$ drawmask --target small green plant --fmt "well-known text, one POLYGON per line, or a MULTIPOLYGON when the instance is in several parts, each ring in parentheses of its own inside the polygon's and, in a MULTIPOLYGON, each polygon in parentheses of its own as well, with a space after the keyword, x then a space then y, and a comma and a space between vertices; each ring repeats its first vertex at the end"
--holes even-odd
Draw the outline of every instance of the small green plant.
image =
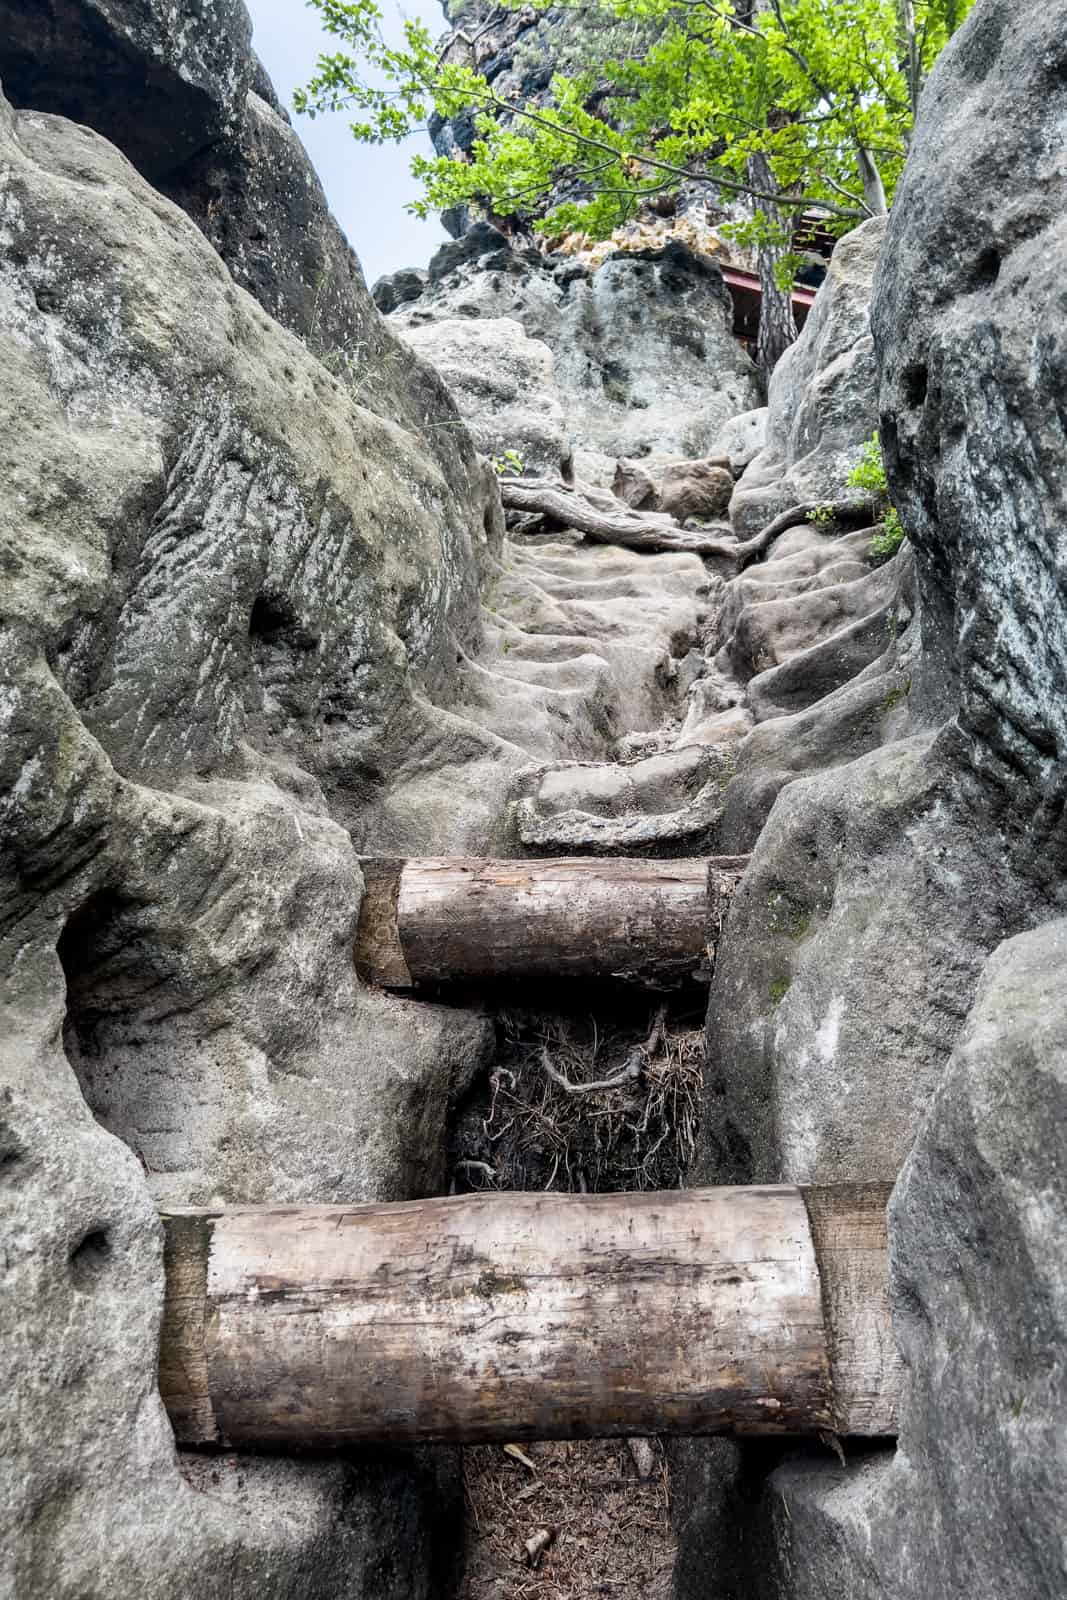
POLYGON ((898 514, 893 507, 889 507, 884 516, 880 530, 875 533, 868 548, 870 557, 879 563, 889 560, 898 552, 906 536, 898 514))
MULTIPOLYGON (((880 439, 877 432, 864 444, 860 462, 848 476, 849 487, 867 492, 877 501, 888 501, 888 485, 880 439)), ((891 559, 899 550, 906 536, 897 510, 888 504, 882 517, 881 526, 872 539, 868 552, 871 559, 880 563, 891 559)))
POLYGON ((888 496, 888 486, 879 434, 875 432, 863 445, 860 462, 850 473, 848 479, 849 486, 866 491, 875 497, 888 496))
POLYGON ((525 465, 524 457, 521 453, 513 449, 505 449, 500 456, 493 458, 492 465, 498 477, 521 476, 525 465))
POLYGON ((828 502, 822 502, 812 507, 807 514, 807 521, 821 530, 826 530, 835 522, 835 508, 833 504, 828 502))

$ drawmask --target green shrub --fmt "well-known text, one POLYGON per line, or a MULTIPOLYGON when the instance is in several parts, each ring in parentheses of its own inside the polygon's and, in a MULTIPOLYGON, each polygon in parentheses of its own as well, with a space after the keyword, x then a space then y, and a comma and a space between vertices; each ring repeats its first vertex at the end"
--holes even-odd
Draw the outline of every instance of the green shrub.
MULTIPOLYGON (((860 462, 847 477, 849 486, 866 492, 876 500, 888 500, 888 485, 880 439, 877 432, 864 444, 860 462)), ((882 517, 881 526, 872 539, 868 552, 871 559, 880 562, 888 561, 897 553, 906 536, 897 511, 892 505, 887 505, 882 517)))
POLYGON ((850 487, 866 491, 874 497, 888 496, 888 486, 879 436, 877 432, 863 445, 860 463, 850 473, 847 481, 850 487))
POLYGON ((891 559, 899 550, 906 536, 898 514, 893 507, 889 507, 884 516, 880 530, 875 533, 868 548, 871 558, 881 562, 891 559))

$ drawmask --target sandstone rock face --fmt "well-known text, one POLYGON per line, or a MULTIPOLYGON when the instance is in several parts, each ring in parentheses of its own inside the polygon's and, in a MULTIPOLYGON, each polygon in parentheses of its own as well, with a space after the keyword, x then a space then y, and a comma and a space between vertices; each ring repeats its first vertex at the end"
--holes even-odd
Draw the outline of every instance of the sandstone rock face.
POLYGON ((0 8, 0 76, 10 103, 57 114, 96 128, 155 182, 237 127, 258 66, 250 51, 251 21, 241 0, 212 0, 186 9, 176 3, 153 8, 138 0, 60 0, 37 7, 6 0, 0 8))
POLYGON ((1067 450, 1057 408, 1067 372, 1067 342, 1058 312, 1067 239, 1067 174, 1047 155, 1066 102, 1058 65, 1064 10, 1057 2, 1021 20, 1011 5, 986 0, 935 74, 893 224, 893 248, 883 263, 873 321, 882 356, 883 429, 890 483, 921 556, 925 647, 921 689, 934 715, 959 708, 958 727, 995 805, 1004 805, 1029 835, 1029 868, 1045 875, 1062 873, 1064 847, 1062 812, 1067 708, 1058 690, 1067 643, 1062 561, 1067 450), (1030 348, 1023 331, 1041 329, 1040 348, 1030 348), (932 268, 917 268, 928 252, 932 268))
POLYGON ((886 229, 886 219, 871 219, 838 243, 802 336, 777 365, 770 384, 764 449, 749 462, 735 492, 730 518, 743 534, 753 533, 787 507, 802 502, 847 500, 855 496, 847 487, 847 474, 858 462, 861 447, 878 426, 877 395, 878 378, 870 322, 871 291, 886 229))
POLYGON ((330 212, 321 184, 248 43, 252 26, 242 1, 69 0, 37 7, 6 0, 0 7, 0 79, 12 104, 59 114, 87 125, 113 142, 143 175, 190 215, 218 252, 238 284, 248 290, 268 313, 304 341, 366 408, 417 433, 448 478, 463 476, 464 456, 446 391, 428 368, 413 382, 409 355, 376 313, 355 255, 330 212))
MULTIPOLYGON (((390 377, 420 427, 427 393, 439 410, 420 433, 372 410, 237 285, 201 232, 109 145, 83 127, 3 104, 0 317, 5 361, 0 486, 7 579, 3 600, 3 961, 4 1235, 22 1241, 2 1338, 14 1409, 5 1457, 3 1562, 27 1600, 136 1589, 147 1596, 426 1597, 449 1590, 459 1524, 448 1460, 377 1457, 365 1465, 224 1458, 179 1466, 154 1384, 162 1280, 154 1202, 398 1198, 442 1189, 448 1107, 485 1061, 492 1030, 480 1015, 366 993, 355 983, 349 949, 362 886, 353 840, 372 848, 483 849, 502 836, 507 787, 530 760, 611 751, 619 736, 675 713, 681 661, 699 638, 708 577, 696 557, 649 558, 561 542, 521 550, 504 544, 498 497, 444 388, 405 351, 390 377)), ((296 322, 299 306, 282 295, 273 308, 296 322)))
POLYGON ((713 985, 708 1028, 713 1071, 708 1176, 812 1181, 901 1174, 890 1213, 897 1331, 910 1371, 899 1454, 838 1466, 800 1459, 773 1472, 750 1516, 731 1576, 691 1587, 694 1595, 749 1593, 798 1600, 834 1592, 907 1600, 1057 1594, 1064 1586, 1061 1503, 1067 1465, 1048 1421, 1062 1411, 1065 1192, 1060 1147, 1064 1016, 1062 893, 1063 699, 1050 692, 1064 654, 1061 560, 1063 433, 1055 417, 1063 380, 1058 310, 1064 253, 1062 170, 1048 155, 1064 112, 1061 4, 1026 17, 1000 0, 984 0, 946 53, 931 82, 881 258, 872 322, 882 376, 880 424, 896 503, 915 546, 914 620, 896 642, 908 671, 895 742, 782 789, 736 900, 713 985))
POLYGON ((461 473, 449 481, 414 435, 368 411, 235 283, 199 231, 102 139, 73 123, 0 104, 0 328, 6 377, 0 408, 0 526, 4 545, 2 798, 4 1238, 17 1241, 2 1333, 11 1408, 5 1454, 3 1566, 19 1596, 276 1594, 428 1596, 453 1557, 449 1485, 433 1468, 226 1461, 194 1491, 179 1472, 153 1372, 163 1281, 153 1200, 396 1197, 442 1187, 447 1104, 485 1057, 486 1024, 462 1012, 427 1011, 359 992, 349 949, 362 884, 340 794, 367 761, 371 787, 397 709, 458 690, 454 642, 478 637, 478 576, 500 544, 492 492, 453 411, 461 473), (382 1495, 408 1482, 394 1513, 382 1495))
POLYGON ((1067 1008, 1064 1003, 1067 924, 1061 920, 1005 943, 987 964, 959 1046, 895 1191, 891 1212, 897 1333, 909 1374, 901 1445, 889 1503, 901 1521, 879 1528, 889 1592, 909 1597, 937 1594, 1018 1597, 1056 1594, 1067 1580, 1061 1525, 1067 1449, 1060 1423, 1067 1403, 1067 1378, 1061 1358, 1067 1327, 1067 1191, 1062 1168, 1067 1089, 1067 1008), (937 1521, 922 1512, 933 1504, 937 1521))
POLYGON ((531 338, 544 341, 554 353, 556 374, 574 443, 577 476, 610 485, 616 459, 660 453, 687 459, 706 457, 716 436, 728 421, 759 403, 754 365, 732 335, 732 304, 717 266, 673 241, 661 250, 614 254, 593 273, 574 260, 513 249, 503 235, 482 222, 454 244, 444 245, 430 268, 428 288, 419 298, 396 309, 388 321, 403 332, 458 317, 514 319, 531 338))
POLYGON ((541 477, 570 476, 571 450, 564 410, 556 382, 552 352, 542 341, 528 338, 519 324, 509 318, 455 318, 407 330, 404 342, 439 373, 480 451, 489 458, 503 460, 505 450, 520 456, 524 470, 541 477))

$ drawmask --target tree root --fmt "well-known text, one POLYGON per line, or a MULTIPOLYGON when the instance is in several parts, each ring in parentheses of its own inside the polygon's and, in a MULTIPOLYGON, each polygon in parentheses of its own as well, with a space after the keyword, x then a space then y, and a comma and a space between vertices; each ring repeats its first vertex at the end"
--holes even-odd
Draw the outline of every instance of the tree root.
POLYGON ((669 514, 634 511, 609 492, 588 485, 546 480, 503 479, 499 485, 505 510, 540 515, 597 541, 637 550, 692 553, 702 556, 718 556, 734 561, 739 572, 763 554, 775 538, 792 527, 809 521, 816 512, 822 518, 862 526, 877 520, 877 507, 871 499, 830 504, 811 502, 797 504, 773 519, 760 533, 745 541, 737 540, 723 524, 720 532, 683 528, 669 514))
POLYGON ((549 481, 512 480, 504 478, 499 485, 505 510, 538 513, 593 540, 637 550, 731 556, 737 541, 697 529, 684 529, 667 513, 635 512, 613 495, 586 485, 572 485, 549 481))
POLYGON ((848 523, 858 526, 872 525, 878 520, 878 511, 874 501, 868 499, 838 503, 812 502, 800 503, 783 512, 749 540, 735 542, 734 553, 740 571, 761 555, 777 537, 791 528, 809 522, 817 512, 821 521, 848 523))
POLYGON ((552 1063, 547 1047, 542 1046, 541 1057, 543 1070, 549 1079, 568 1094, 575 1096, 609 1091, 624 1086, 640 1077, 647 1063, 655 1054, 662 1042, 666 1019, 666 1007, 661 1007, 656 1014, 649 1036, 644 1043, 632 1050, 620 1069, 609 1078, 591 1082, 575 1084, 566 1078, 552 1063))

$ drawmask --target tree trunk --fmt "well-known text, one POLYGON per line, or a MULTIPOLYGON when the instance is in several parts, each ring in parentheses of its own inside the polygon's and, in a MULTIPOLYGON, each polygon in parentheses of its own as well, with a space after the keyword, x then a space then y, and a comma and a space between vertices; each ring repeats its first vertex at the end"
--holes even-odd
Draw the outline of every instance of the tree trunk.
POLYGON ((884 1216, 888 1186, 850 1186, 811 1193, 788 1187, 580 1196, 516 1192, 385 1205, 165 1211, 167 1293, 161 1339, 160 1386, 180 1443, 304 1450, 383 1442, 466 1442, 661 1434, 894 1434, 899 1368, 889 1320, 884 1216))
POLYGON ((888 204, 881 174, 873 155, 865 148, 860 145, 857 149, 857 162, 864 189, 865 202, 872 216, 887 215, 888 204))
POLYGON ((557 858, 546 860, 417 859, 401 861, 365 857, 362 864, 366 886, 358 923, 355 952, 356 969, 366 981, 395 989, 452 980, 611 978, 663 987, 697 975, 748 857, 659 861, 628 858, 557 858))
MULTIPOLYGON (((767 384, 782 354, 796 341, 798 334, 793 308, 791 288, 781 289, 776 276, 779 263, 788 252, 788 247, 764 245, 759 248, 758 266, 761 288, 760 316, 757 343, 757 364, 767 384)), ((777 187, 768 159, 762 154, 754 154, 748 159, 749 178, 755 188, 771 192, 777 187)), ((762 202, 761 207, 771 223, 782 224, 782 214, 770 203, 762 202)))

